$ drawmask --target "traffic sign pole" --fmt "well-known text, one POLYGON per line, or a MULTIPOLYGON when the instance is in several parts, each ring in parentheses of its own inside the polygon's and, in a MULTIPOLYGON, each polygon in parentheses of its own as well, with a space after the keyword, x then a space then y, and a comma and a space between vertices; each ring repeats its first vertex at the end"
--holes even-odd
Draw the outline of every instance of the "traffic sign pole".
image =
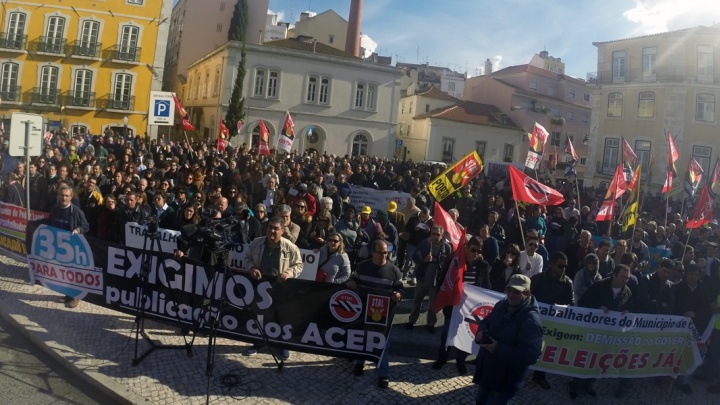
POLYGON ((29 120, 23 122, 25 126, 25 146, 23 147, 25 154, 25 170, 26 206, 26 220, 30 222, 30 178, 29 174, 30 152, 30 129, 32 124, 33 123, 29 120))

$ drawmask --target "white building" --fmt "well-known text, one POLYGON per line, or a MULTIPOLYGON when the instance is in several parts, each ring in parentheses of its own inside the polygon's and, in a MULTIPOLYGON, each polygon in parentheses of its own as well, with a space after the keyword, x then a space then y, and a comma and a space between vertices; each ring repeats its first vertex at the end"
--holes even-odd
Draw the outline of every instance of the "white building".
MULTIPOLYGON (((290 112, 294 121, 296 138, 293 149, 306 150, 312 148, 322 153, 346 155, 371 154, 390 157, 394 148, 400 92, 399 80, 402 73, 397 68, 364 62, 341 51, 304 37, 258 44, 246 44, 247 72, 244 83, 246 114, 245 123, 238 137, 232 139, 233 144, 247 144, 255 148, 258 144, 260 119, 264 121, 270 133, 270 148, 276 145, 286 111, 290 112)), ((198 132, 211 139, 217 138, 219 121, 224 118, 229 102, 240 56, 241 43, 230 42, 195 62, 189 68, 185 103, 198 132)))

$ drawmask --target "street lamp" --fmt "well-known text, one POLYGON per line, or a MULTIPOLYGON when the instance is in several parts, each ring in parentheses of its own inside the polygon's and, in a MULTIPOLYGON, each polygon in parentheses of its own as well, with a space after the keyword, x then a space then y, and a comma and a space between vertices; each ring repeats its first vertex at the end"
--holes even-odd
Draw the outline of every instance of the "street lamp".
POLYGON ((124 138, 127 139, 128 133, 128 124, 129 120, 128 116, 124 116, 123 120, 124 126, 124 138))

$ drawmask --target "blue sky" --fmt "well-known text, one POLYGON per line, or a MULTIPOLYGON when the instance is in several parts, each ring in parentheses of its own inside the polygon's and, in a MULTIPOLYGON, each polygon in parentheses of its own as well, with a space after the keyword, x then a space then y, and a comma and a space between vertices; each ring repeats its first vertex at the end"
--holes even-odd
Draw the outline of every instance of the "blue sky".
MULTIPOLYGON (((376 43, 378 54, 393 57, 393 62, 422 63, 426 61, 433 65, 444 66, 476 76, 487 58, 493 60, 496 68, 527 63, 535 53, 545 50, 552 56, 561 58, 566 64, 566 74, 585 79, 587 73, 596 70, 597 49, 592 43, 681 29, 702 25, 709 26, 720 21, 720 7, 715 0, 545 0, 441 0, 363 0, 362 33, 376 43)), ((323 12, 331 8, 347 20, 351 0, 270 0, 269 10, 280 15, 282 21, 295 22, 303 11, 323 12)))

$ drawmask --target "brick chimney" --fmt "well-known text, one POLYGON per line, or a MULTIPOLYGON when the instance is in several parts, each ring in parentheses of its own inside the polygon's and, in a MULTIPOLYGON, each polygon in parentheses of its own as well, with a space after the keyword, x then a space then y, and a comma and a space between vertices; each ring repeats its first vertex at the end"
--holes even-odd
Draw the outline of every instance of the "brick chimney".
POLYGON ((362 7, 362 0, 351 0, 351 4, 348 23, 348 27, 346 39, 345 52, 356 57, 360 57, 360 37, 361 29, 362 7))

